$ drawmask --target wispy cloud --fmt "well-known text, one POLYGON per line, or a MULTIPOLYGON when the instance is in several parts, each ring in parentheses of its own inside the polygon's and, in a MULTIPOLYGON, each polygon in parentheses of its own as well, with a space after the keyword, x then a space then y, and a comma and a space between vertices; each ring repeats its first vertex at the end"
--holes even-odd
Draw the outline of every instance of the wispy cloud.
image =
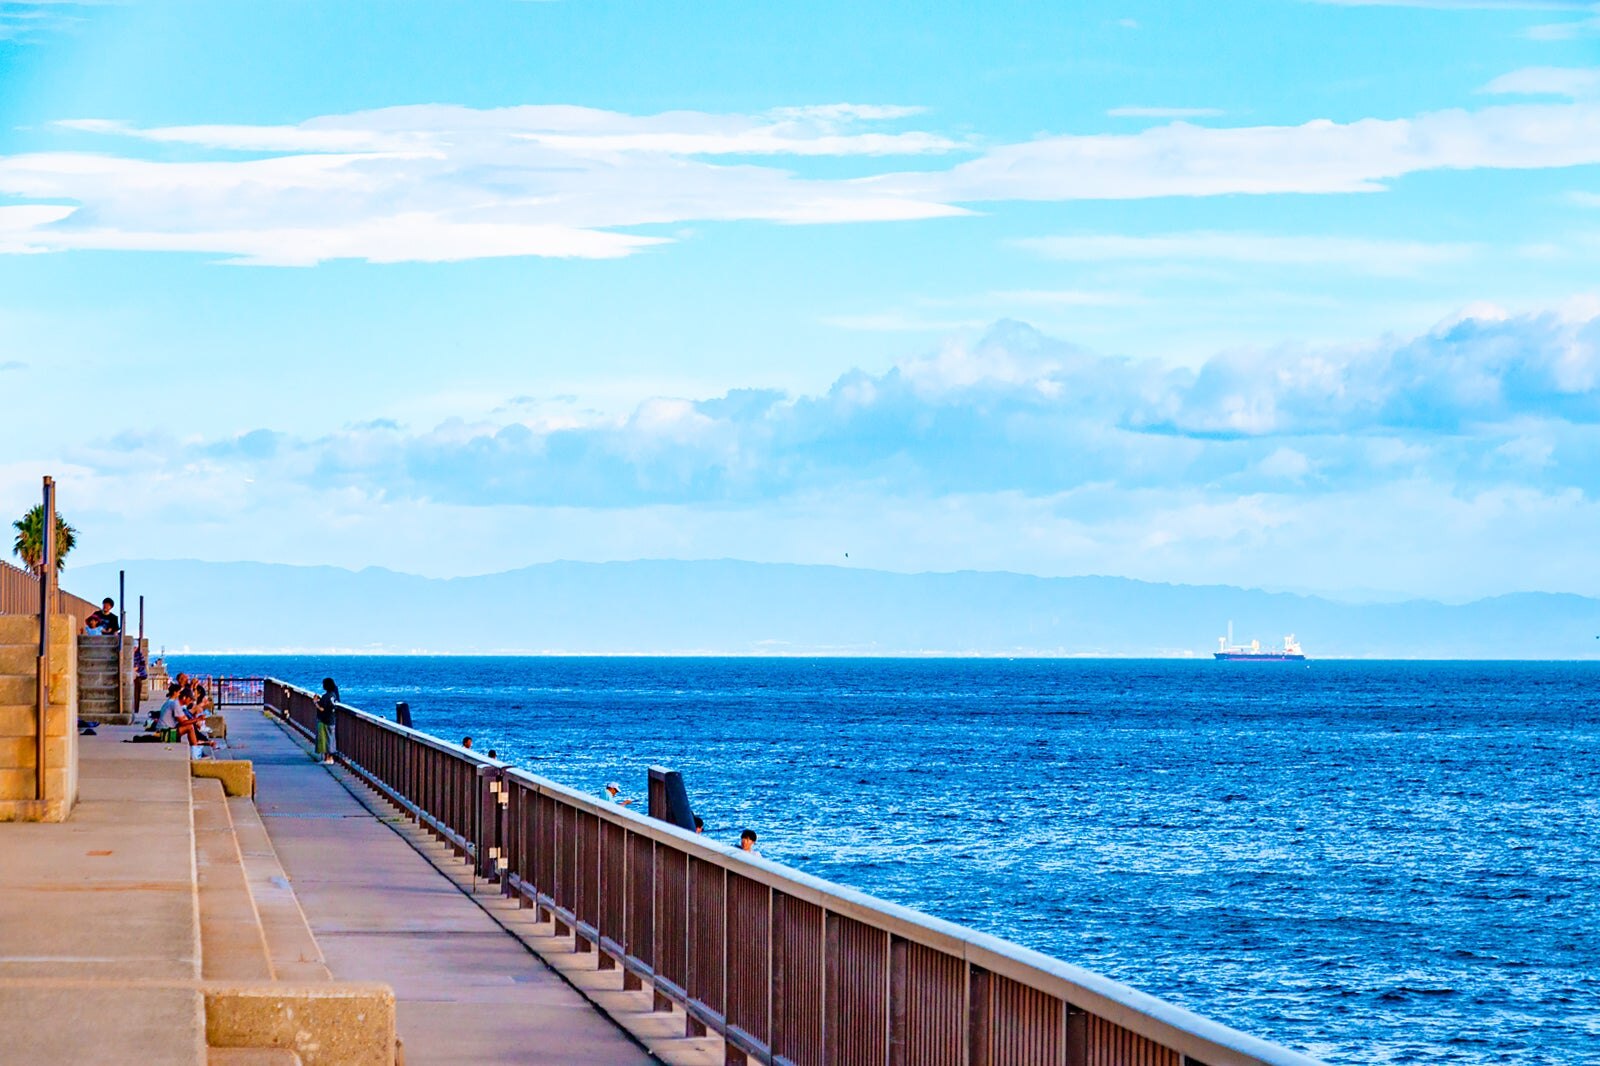
POLYGON ((1600 68, 1572 68, 1536 67, 1522 69, 1497 77, 1482 88, 1481 92, 1492 94, 1538 95, 1556 96, 1576 100, 1600 99, 1600 68))
POLYGON ((1427 113, 1411 119, 1364 119, 1347 123, 1318 120, 1295 126, 1212 128, 1177 122, 1129 135, 1065 135, 997 147, 950 170, 882 178, 880 183, 901 193, 946 201, 1115 199, 1281 193, 1326 194, 1381 191, 1389 181, 1411 174, 1443 169, 1539 169, 1600 163, 1600 104, 1494 106, 1478 111, 1453 110, 1427 113))
POLYGON ((1477 251, 1473 245, 1458 243, 1438 243, 1315 236, 1294 236, 1220 232, 1193 232, 1150 236, 1101 235, 1048 236, 1018 239, 1015 244, 1048 258, 1084 262, 1120 261, 1212 261, 1290 266, 1332 267, 1380 275, 1408 275, 1423 268, 1466 259, 1477 251))
POLYGON ((1224 110, 1207 107, 1170 107, 1125 105, 1110 109, 1105 113, 1110 117, 1177 119, 1223 116, 1224 110))
POLYGON ((1593 8, 1597 13, 1591 17, 1537 25, 1529 28, 1525 34, 1528 39, 1539 41, 1567 41, 1600 36, 1600 4, 1593 8))
POLYGON ((16 360, 8 360, 4 361, 0 361, 0 372, 22 371, 28 368, 28 364, 24 362, 16 360))
POLYGON ((115 0, 0 0, 0 41, 10 40, 25 43, 36 40, 48 34, 71 29, 84 21, 95 7, 105 6, 115 0))
POLYGON ((1582 11, 1591 7, 1591 0, 1302 0, 1302 2, 1331 6, 1356 7, 1392 7, 1449 10, 1555 11, 1582 11))
MULTIPOLYGON (((637 116, 580 107, 536 106, 482 110, 433 104, 326 117, 288 126, 200 125, 140 128, 105 120, 73 120, 63 126, 133 148, 130 154, 55 152, 0 157, 0 194, 40 202, 53 214, 0 210, 0 252, 96 249, 208 253, 249 264, 304 265, 345 257, 385 263, 525 255, 600 258, 630 255, 673 239, 637 228, 711 221, 755 221, 795 225, 927 220, 968 215, 976 204, 1012 200, 1057 201, 1238 194, 1374 192, 1404 175, 1448 168, 1554 168, 1600 163, 1600 102, 1585 100, 1427 113, 1410 119, 1319 120, 1296 126, 1202 127, 1178 121, 1127 134, 1064 135, 993 146, 898 125, 924 117, 912 106, 840 104, 785 108, 748 116, 679 111, 637 116), (796 168, 815 156, 849 161, 860 177, 813 177, 796 168), (912 172, 887 170, 890 159, 921 155, 931 164, 912 172), (165 146, 156 159, 138 153, 147 142, 165 146)), ((1582 71, 1513 74, 1490 84, 1496 93, 1534 84, 1588 93, 1582 71)))

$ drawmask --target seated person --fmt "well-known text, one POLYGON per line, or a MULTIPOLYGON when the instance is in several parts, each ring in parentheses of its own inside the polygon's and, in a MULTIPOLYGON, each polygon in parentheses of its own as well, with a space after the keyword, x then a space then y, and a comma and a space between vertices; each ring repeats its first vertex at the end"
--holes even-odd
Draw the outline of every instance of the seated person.
POLYGON ((114 607, 114 600, 108 597, 102 601, 101 620, 101 630, 103 634, 113 635, 117 633, 119 628, 119 623, 114 607))
POLYGON ((167 698, 153 714, 147 727, 147 731, 164 734, 177 729, 177 717, 182 708, 179 698, 180 687, 175 683, 168 686, 167 698))
POLYGON ((179 708, 176 715, 176 729, 179 739, 191 746, 209 746, 212 742, 208 732, 205 728, 205 713, 194 706, 192 698, 179 694, 179 708))
POLYGON ((84 635, 101 635, 103 632, 103 619, 101 613, 97 611, 90 614, 85 623, 84 635))

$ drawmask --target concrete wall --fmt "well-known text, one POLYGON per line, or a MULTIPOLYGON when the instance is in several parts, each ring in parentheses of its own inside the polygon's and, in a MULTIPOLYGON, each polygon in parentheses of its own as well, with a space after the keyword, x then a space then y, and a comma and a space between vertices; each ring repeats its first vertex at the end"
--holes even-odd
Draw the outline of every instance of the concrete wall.
POLYGON ((77 801, 78 784, 77 619, 59 614, 50 619, 51 670, 46 738, 46 799, 41 803, 35 799, 37 743, 36 708, 38 621, 33 615, 0 615, 0 820, 64 821, 77 801))

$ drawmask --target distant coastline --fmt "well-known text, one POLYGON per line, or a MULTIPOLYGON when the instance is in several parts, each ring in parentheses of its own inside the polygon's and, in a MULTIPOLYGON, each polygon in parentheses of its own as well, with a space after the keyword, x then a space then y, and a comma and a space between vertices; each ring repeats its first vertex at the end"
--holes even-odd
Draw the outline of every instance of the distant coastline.
POLYGON ((1229 619, 1242 640, 1299 633, 1312 663, 1325 660, 1574 661, 1600 658, 1600 599, 1567 594, 1517 593, 1453 605, 1424 600, 1353 605, 1315 596, 1218 586, 1162 584, 1115 577, 1042 577, 1004 572, 904 573, 824 566, 714 561, 643 560, 611 563, 550 563, 479 577, 432 579, 385 570, 183 561, 135 561, 75 567, 67 587, 90 595, 114 586, 117 569, 127 569, 130 593, 143 594, 154 625, 173 654, 452 655, 842 658, 1209 659, 1220 626, 1229 619))

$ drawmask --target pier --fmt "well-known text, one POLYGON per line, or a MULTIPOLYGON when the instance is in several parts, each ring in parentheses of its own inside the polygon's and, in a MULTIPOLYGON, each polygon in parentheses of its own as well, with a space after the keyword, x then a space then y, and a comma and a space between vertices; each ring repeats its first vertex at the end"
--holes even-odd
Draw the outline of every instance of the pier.
POLYGON ((939 1066, 1313 1066, 1315 1060, 1229 1028, 1076 966, 702 838, 659 817, 622 807, 344 704, 335 708, 336 763, 313 759, 314 694, 277 678, 212 678, 224 744, 201 760, 184 745, 128 744, 138 727, 111 725, 81 739, 77 602, 56 599, 48 576, 31 590, 16 580, 0 615, 0 730, 7 736, 0 848, 0 1042, 10 1063, 108 1062, 389 1066, 396 1063, 618 1063, 939 1066), (18 614, 14 605, 32 594, 39 615, 18 614))

